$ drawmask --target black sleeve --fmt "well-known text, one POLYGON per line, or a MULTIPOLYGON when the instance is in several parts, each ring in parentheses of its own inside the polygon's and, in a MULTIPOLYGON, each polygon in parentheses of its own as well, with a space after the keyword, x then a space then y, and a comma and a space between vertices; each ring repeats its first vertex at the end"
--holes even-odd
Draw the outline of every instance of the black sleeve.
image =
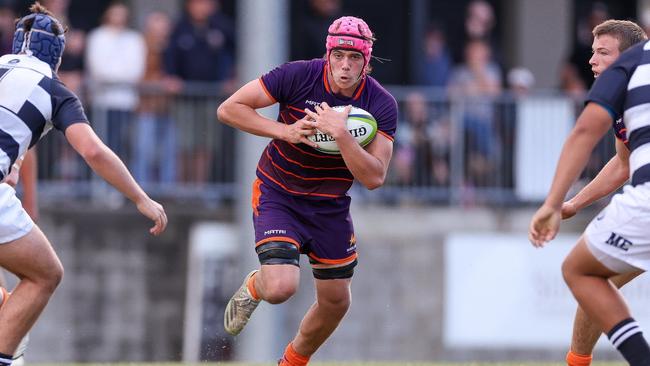
POLYGON ((88 123, 88 121, 79 98, 62 84, 59 80, 55 79, 52 84, 52 102, 53 104, 52 123, 54 127, 64 132, 71 125, 77 123, 88 123))
POLYGON ((585 103, 594 102, 602 105, 616 114, 616 118, 620 118, 624 111, 624 105, 627 92, 628 84, 633 73, 639 64, 643 54, 643 49, 645 41, 628 49, 610 66, 599 76, 589 92, 585 103))

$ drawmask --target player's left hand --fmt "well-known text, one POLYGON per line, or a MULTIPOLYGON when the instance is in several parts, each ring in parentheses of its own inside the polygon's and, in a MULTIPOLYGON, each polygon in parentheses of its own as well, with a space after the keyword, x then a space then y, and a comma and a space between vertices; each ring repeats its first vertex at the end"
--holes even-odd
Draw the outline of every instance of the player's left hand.
POLYGON ((167 225, 168 220, 166 214, 162 205, 146 196, 136 202, 137 209, 145 216, 154 221, 154 226, 150 228, 149 232, 153 235, 157 236, 161 234, 165 229, 167 225))
POLYGON ((543 247, 545 243, 553 239, 556 235, 559 229, 561 218, 561 211, 544 204, 538 210, 532 218, 529 229, 529 241, 536 247, 543 247))
POLYGON ((8 175, 3 179, 1 183, 6 183, 15 188, 19 180, 19 169, 13 167, 8 175))
POLYGON ((336 139, 346 133, 348 133, 347 128, 347 118, 351 109, 350 105, 346 106, 342 112, 337 111, 333 109, 325 102, 324 102, 314 108, 316 112, 306 111, 306 112, 317 124, 316 126, 318 130, 336 139))

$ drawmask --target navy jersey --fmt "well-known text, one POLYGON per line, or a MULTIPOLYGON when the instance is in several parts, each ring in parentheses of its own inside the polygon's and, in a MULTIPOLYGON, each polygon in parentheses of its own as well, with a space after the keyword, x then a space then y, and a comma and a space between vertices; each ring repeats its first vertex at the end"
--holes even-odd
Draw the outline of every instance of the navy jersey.
POLYGON ((63 132, 69 125, 76 123, 88 123, 80 101, 74 94, 65 87, 52 71, 49 65, 32 56, 11 54, 0 57, 0 181, 8 174, 17 158, 21 156, 53 127, 63 132))
MULTIPOLYGON (((397 102, 374 78, 367 76, 362 80, 351 98, 333 94, 328 83, 325 59, 316 59, 308 61, 297 61, 286 63, 264 75, 259 80, 269 96, 281 105, 277 121, 287 124, 291 124, 305 116, 304 108, 313 109, 323 101, 332 107, 350 105, 361 108, 371 113, 377 122, 379 133, 393 141, 397 125, 397 102)), ((333 198, 345 196, 352 184, 354 178, 341 156, 322 153, 305 144, 292 144, 282 140, 273 139, 264 151, 257 168, 257 176, 272 187, 290 194, 314 198, 333 198)))
POLYGON ((597 78, 588 95, 587 102, 595 102, 600 104, 608 110, 615 121, 622 118, 623 125, 618 131, 623 131, 630 150, 630 173, 632 186, 650 181, 650 42, 643 42, 628 49, 609 67, 597 78))

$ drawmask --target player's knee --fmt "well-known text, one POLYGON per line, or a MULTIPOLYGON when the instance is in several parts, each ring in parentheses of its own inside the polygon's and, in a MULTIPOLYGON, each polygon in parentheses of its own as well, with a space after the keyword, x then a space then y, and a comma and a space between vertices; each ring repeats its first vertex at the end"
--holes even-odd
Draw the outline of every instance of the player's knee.
POLYGON ((263 265, 276 265, 287 264, 299 266, 299 261, 300 253, 296 245, 287 242, 279 241, 272 241, 270 242, 264 243, 256 247, 256 251, 258 255, 259 262, 263 265))
POLYGON ((574 282, 576 275, 575 268, 572 262, 569 258, 567 258, 562 262, 561 269, 563 278, 569 287, 571 287, 574 282))
POLYGON ((298 282, 291 278, 280 278, 266 279, 265 277, 264 284, 264 300, 272 304, 277 304, 282 303, 286 301, 292 296, 296 293, 298 286, 298 282))
POLYGON ((55 265, 54 263, 48 270, 45 276, 40 280, 41 284, 45 291, 53 293, 63 279, 64 271, 62 264, 57 260, 55 265))
POLYGON ((337 314, 342 317, 347 311, 351 304, 351 295, 349 289, 330 293, 325 296, 319 296, 317 301, 319 306, 326 308, 329 313, 333 314, 337 314))
POLYGON ((50 294, 54 292, 63 279, 64 271, 62 264, 56 257, 54 257, 45 263, 40 263, 38 267, 34 267, 29 270, 26 270, 20 273, 21 280, 26 281, 36 286, 40 292, 50 294))

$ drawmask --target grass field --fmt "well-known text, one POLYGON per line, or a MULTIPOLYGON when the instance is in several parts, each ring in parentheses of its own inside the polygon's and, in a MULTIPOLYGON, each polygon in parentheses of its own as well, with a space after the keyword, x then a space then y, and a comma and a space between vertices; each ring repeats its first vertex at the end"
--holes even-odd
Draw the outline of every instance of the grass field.
MULTIPOLYGON (((565 366, 565 363, 473 363, 423 363, 401 362, 348 362, 325 363, 313 362, 309 366, 565 366)), ((274 366, 276 363, 203 363, 197 364, 167 363, 131 363, 97 364, 82 364, 78 363, 62 364, 35 364, 29 363, 29 366, 274 366)), ((625 366, 625 363, 613 362, 594 362, 592 366, 625 366)))

